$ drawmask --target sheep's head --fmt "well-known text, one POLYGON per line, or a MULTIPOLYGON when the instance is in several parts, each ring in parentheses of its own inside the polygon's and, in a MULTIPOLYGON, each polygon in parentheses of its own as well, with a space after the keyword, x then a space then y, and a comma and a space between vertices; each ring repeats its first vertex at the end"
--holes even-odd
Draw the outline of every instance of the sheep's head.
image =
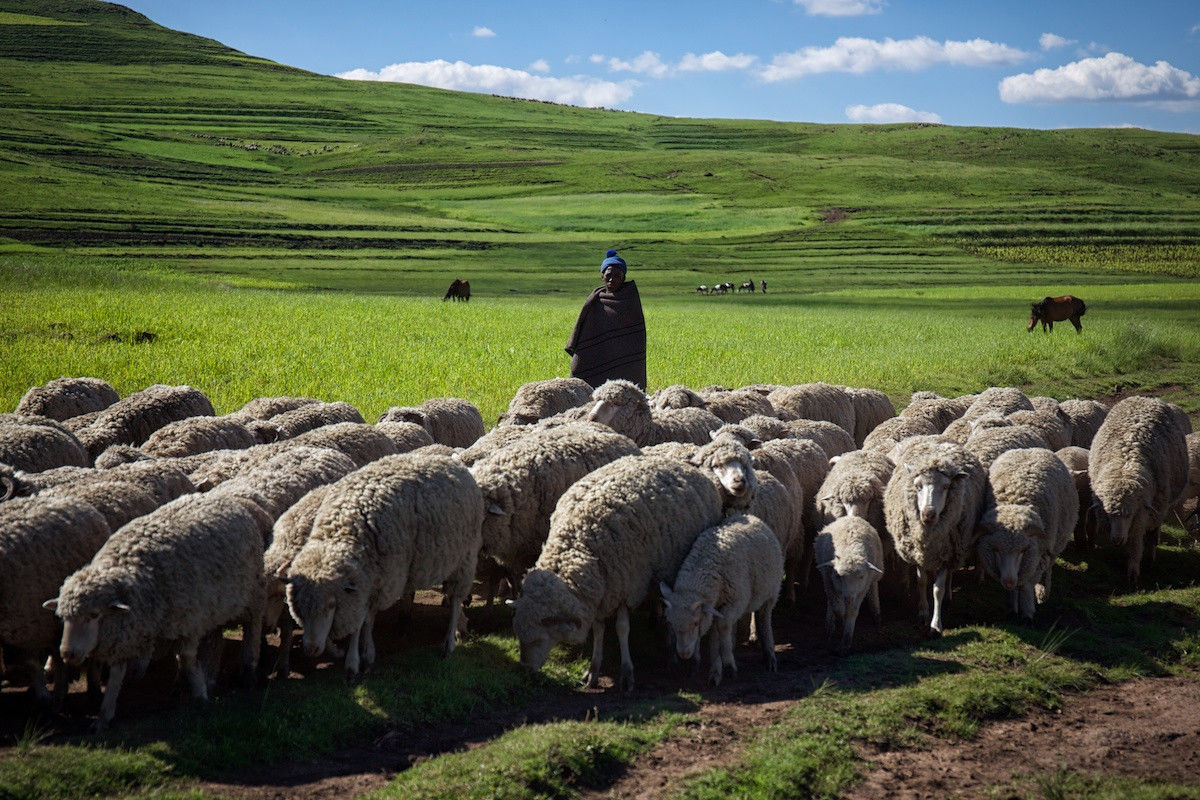
POLYGON ((685 590, 673 591, 667 584, 660 582, 659 587, 664 601, 666 620, 674 635, 676 649, 680 659, 689 660, 694 657, 701 638, 708 632, 714 619, 721 616, 720 612, 693 592, 685 590))
POLYGON ((1121 546, 1127 542, 1134 527, 1135 520, 1146 511, 1154 513, 1147 501, 1153 494, 1153 479, 1147 468, 1142 465, 1134 464, 1125 466, 1115 480, 1093 483, 1094 492, 1097 488, 1103 489, 1095 494, 1108 520, 1112 545, 1121 546))
POLYGON ((588 421, 604 424, 625 435, 638 432, 633 430, 638 424, 649 420, 650 408, 648 399, 639 387, 628 380, 618 379, 606 381, 592 393, 593 406, 587 417, 588 421))
POLYGON ((728 423, 710 433, 711 440, 715 441, 722 437, 735 439, 740 442, 749 450, 755 450, 761 447, 762 441, 758 435, 745 426, 734 423, 728 423))
POLYGON ((128 594, 120 584, 110 581, 96 582, 90 566, 85 566, 69 577, 60 589, 59 597, 43 602, 43 608, 55 613, 63 622, 63 634, 60 646, 60 655, 67 664, 76 665, 92 654, 101 639, 103 629, 120 622, 120 618, 132 611, 127 601, 128 594))
POLYGON ((685 385, 676 384, 657 391, 653 396, 651 403, 652 407, 660 409, 666 409, 671 408, 678 409, 690 407, 707 408, 707 402, 697 393, 685 385))
POLYGON ((910 465, 904 464, 905 468, 910 472, 913 486, 915 491, 916 507, 921 523, 927 527, 936 525, 944 509, 954 481, 965 476, 965 471, 948 472, 933 468, 914 471, 910 465))
POLYGON ((510 603, 513 608, 513 630, 519 642, 521 663, 528 669, 537 670, 543 666, 555 644, 565 641, 578 643, 583 641, 590 628, 590 618, 586 618, 581 604, 558 575, 543 569, 534 569, 527 573, 522 583, 522 596, 510 603))
POLYGON ((722 493, 725 508, 747 508, 752 502, 757 483, 750 451, 736 439, 722 437, 711 442, 703 447, 690 461, 694 466, 711 471, 722 493))
POLYGON ((1029 506, 1021 505, 1002 504, 986 511, 981 518, 978 529, 977 555, 986 572, 998 580, 1005 589, 1011 591, 1032 580, 1042 552, 1044 524, 1039 515, 1029 506))
POLYGON ((369 588, 365 579, 344 563, 335 566, 327 542, 309 541, 286 570, 286 599, 293 616, 304 630, 303 649, 310 656, 315 656, 324 651, 330 639, 338 639, 350 634, 366 618, 369 588))

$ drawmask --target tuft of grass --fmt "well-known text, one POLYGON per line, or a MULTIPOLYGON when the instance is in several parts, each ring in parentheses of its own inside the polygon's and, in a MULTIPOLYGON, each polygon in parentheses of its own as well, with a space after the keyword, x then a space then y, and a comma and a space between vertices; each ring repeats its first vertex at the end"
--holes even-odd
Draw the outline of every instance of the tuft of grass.
POLYGON ((1081 772, 1064 766, 1051 773, 1020 776, 1009 786, 993 788, 989 794, 996 797, 1026 798, 1030 800, 1185 800, 1200 798, 1200 787, 1179 785, 1161 781, 1081 772))

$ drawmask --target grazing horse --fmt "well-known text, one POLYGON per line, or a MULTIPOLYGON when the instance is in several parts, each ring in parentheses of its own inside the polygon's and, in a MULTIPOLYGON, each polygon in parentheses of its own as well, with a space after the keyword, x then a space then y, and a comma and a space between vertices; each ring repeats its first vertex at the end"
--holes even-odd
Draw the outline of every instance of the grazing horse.
POLYGON ((1072 323, 1078 334, 1082 329, 1080 318, 1086 311, 1086 304, 1080 299, 1070 295, 1053 298, 1047 297, 1041 301, 1032 303, 1031 308, 1031 317, 1026 331, 1031 332, 1040 320, 1044 332, 1052 331, 1054 322, 1068 320, 1072 323))
POLYGON ((443 298, 443 302, 448 299, 456 301, 461 300, 469 303, 471 294, 469 281, 465 279, 456 279, 450 285, 443 298))
POLYGON ((749 280, 740 284, 737 291, 750 291, 752 294, 755 290, 755 284, 753 280, 749 280))

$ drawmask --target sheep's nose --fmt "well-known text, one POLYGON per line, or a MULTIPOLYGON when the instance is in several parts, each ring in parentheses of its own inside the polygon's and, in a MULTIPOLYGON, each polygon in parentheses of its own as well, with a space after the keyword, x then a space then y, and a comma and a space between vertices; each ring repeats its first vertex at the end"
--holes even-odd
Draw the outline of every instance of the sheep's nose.
POLYGON ((72 649, 66 648, 62 648, 60 652, 62 659, 66 664, 74 666, 78 664, 80 660, 72 649))
POLYGON ((921 521, 927 525, 932 524, 936 519, 936 512, 931 509, 926 509, 921 512, 921 521))

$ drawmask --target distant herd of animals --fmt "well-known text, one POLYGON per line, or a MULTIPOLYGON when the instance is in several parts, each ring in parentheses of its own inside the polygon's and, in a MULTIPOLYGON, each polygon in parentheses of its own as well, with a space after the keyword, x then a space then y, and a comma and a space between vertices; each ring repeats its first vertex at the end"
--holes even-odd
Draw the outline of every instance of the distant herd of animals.
MULTIPOLYGON (((695 291, 700 294, 726 294, 731 291, 735 291, 735 284, 731 282, 718 283, 720 284, 709 285, 703 284, 696 287, 695 291)), ((738 293, 747 291, 752 293, 756 291, 756 282, 752 279, 736 285, 736 290, 738 293)), ((759 283, 761 291, 764 295, 767 291, 767 282, 762 279, 759 283)))

